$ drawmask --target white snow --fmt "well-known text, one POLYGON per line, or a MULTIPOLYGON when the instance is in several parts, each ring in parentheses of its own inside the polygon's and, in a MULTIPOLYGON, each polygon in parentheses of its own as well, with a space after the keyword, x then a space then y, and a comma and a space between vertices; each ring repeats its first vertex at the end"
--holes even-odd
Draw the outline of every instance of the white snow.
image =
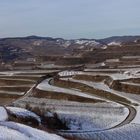
POLYGON ((12 93, 12 91, 0 90, 0 94, 4 94, 5 92, 5 94, 14 95, 24 95, 26 93, 24 92, 17 92, 13 91, 12 93))
POLYGON ((94 46, 95 44, 95 46, 100 44, 100 43, 94 40, 75 40, 75 43, 81 45, 85 44, 86 46, 91 45, 89 46, 94 46))
POLYGON ((140 59, 140 56, 123 56, 122 59, 140 59))
POLYGON ((83 45, 78 48, 82 49, 84 48, 84 47, 83 45))
MULTIPOLYGON (((50 134, 47 132, 42 131, 25 125, 13 122, 11 122, 7 121, 8 117, 8 115, 6 109, 4 107, 0 107, 0 140, 64 140, 63 138, 59 136, 54 134, 50 134)), ((14 113, 18 116, 22 116, 29 117, 31 116, 39 120, 40 122, 40 118, 35 114, 25 109, 14 107, 7 107, 7 110, 9 110, 14 113)))
MULTIPOLYGON (((8 115, 6 109, 4 107, 0 107, 0 140, 64 140, 63 138, 59 136, 54 134, 50 134, 47 132, 42 131, 25 125, 13 122, 7 121, 8 119, 8 115)), ((25 109, 14 107, 7 107, 7 110, 9 110, 16 114, 18 116, 23 116, 27 117, 31 116, 39 120, 40 122, 40 118, 35 114, 25 109)))
POLYGON ((106 62, 111 63, 115 62, 114 63, 121 61, 118 59, 106 59, 106 62))
POLYGON ((65 41, 67 42, 63 43, 63 46, 66 48, 70 46, 71 45, 71 41, 65 41))
POLYGON ((102 49, 104 50, 108 48, 107 46, 103 46, 102 49))
POLYGON ((77 139, 88 140, 139 140, 140 138, 139 134, 140 130, 140 125, 136 124, 129 124, 122 127, 119 127, 114 129, 110 129, 105 131, 98 131, 83 133, 70 133, 72 134, 66 133, 64 135, 63 131, 62 133, 59 133, 65 136, 71 136, 71 138, 74 137, 77 139))
POLYGON ((12 114, 14 114, 18 117, 24 117, 24 118, 28 117, 35 118, 40 124, 41 121, 39 116, 32 112, 27 110, 27 109, 15 107, 6 107, 8 111, 9 110, 12 114))
POLYGON ((129 85, 132 86, 130 85, 136 86, 140 86, 140 83, 136 83, 128 82, 120 82, 123 84, 129 85))
POLYGON ((105 71, 110 72, 115 72, 120 70, 118 69, 93 69, 89 67, 89 68, 84 69, 85 72, 98 72, 96 71, 101 72, 107 72, 105 71))
POLYGON ((6 109, 4 107, 0 107, 0 121, 6 121, 8 119, 8 115, 6 109))
POLYGON ((34 76, 37 72, 37 74, 40 73, 40 75, 46 73, 56 72, 59 70, 16 70, 18 71, 14 70, 16 71, 3 71, 5 72, 1 71, 0 74, 2 75, 6 75, 11 76, 9 75, 13 76, 11 75, 18 75, 16 74, 20 75, 18 74, 23 75, 27 73, 29 76, 29 74, 33 75, 34 73, 34 76))
MULTIPOLYGON (((65 112, 70 111, 74 111, 75 113, 79 111, 84 112, 85 112, 85 110, 89 112, 96 111, 97 111, 97 108, 110 108, 111 105, 112 108, 119 107, 123 107, 119 104, 117 104, 113 102, 105 102, 89 103, 82 103, 74 101, 61 100, 61 103, 59 100, 53 99, 40 98, 30 97, 25 97, 19 100, 14 102, 14 105, 17 106, 24 107, 26 103, 30 103, 30 105, 41 107, 42 103, 44 105, 43 107, 47 108, 51 108, 57 110, 67 111, 65 112), (68 108, 70 109, 67 109, 68 108)), ((102 111, 103 113, 103 110, 102 111)), ((107 114, 107 111, 106 112, 107 114)))
POLYGON ((101 66, 105 66, 106 65, 103 61, 103 63, 101 63, 101 66))
POLYGON ((122 43, 118 42, 113 41, 113 42, 108 43, 108 46, 112 46, 113 45, 117 46, 121 46, 121 44, 122 43))
POLYGON ((71 110, 65 111, 61 111, 61 113, 58 112, 58 115, 60 119, 61 120, 65 123, 66 121, 66 124, 70 130, 78 130, 83 131, 87 130, 89 131, 102 130, 104 129, 113 127, 117 125, 123 121, 128 116, 129 112, 127 108, 121 107, 112 107, 111 105, 108 107, 98 107, 98 105, 96 109, 96 106, 91 112, 87 107, 87 111, 85 110, 78 110, 74 112, 69 111, 71 110))
POLYGON ((68 94, 75 95, 87 98, 96 99, 100 99, 96 97, 88 94, 86 93, 80 92, 73 89, 62 88, 54 86, 49 84, 50 80, 53 80, 51 78, 49 79, 47 79, 41 82, 36 88, 44 91, 50 91, 57 92, 59 95, 59 93, 63 93, 68 94))
POLYGON ((63 76, 73 76, 78 74, 82 74, 81 73, 80 71, 61 71, 63 72, 59 72, 58 75, 62 77, 63 76))
MULTIPOLYGON (((52 108, 53 111, 53 107, 57 113, 58 114, 60 119, 64 122, 67 122, 68 127, 72 130, 72 129, 85 130, 97 130, 105 128, 109 128, 114 126, 118 124, 124 120, 127 116, 129 112, 124 106, 114 103, 110 102, 96 103, 84 103, 68 101, 62 101, 51 99, 40 99, 32 97, 26 97, 24 101, 23 98, 19 103, 20 105, 24 103, 31 103, 29 104, 33 107, 41 107, 42 102, 44 104, 45 102, 45 106, 42 107, 45 108, 52 108)), ((49 114, 45 114, 51 116, 53 115, 50 112, 49 114)), ((18 102, 15 104, 18 105, 18 102)))
POLYGON ((120 80, 129 79, 133 77, 131 74, 123 73, 125 74, 118 73, 114 73, 116 74, 110 74, 110 76, 111 76, 113 80, 120 80))
POLYGON ((22 124, 11 122, 0 122, 0 139, 3 140, 64 140, 63 138, 54 134, 50 134, 46 132, 30 127, 22 124))
POLYGON ((140 68, 140 65, 124 65, 122 66, 118 66, 118 68, 140 68))
POLYGON ((140 106, 136 106, 138 107, 135 107, 137 111, 136 117, 134 119, 131 123, 140 124, 140 106))
POLYGON ((111 89, 105 84, 102 82, 97 82, 99 83, 90 81, 78 80, 70 78, 68 79, 74 82, 79 82, 87 85, 92 87, 96 89, 98 89, 109 92, 110 93, 114 94, 126 99, 132 103, 134 103, 138 104, 140 103, 130 98, 123 95, 124 94, 121 94, 126 92, 122 92, 111 89))

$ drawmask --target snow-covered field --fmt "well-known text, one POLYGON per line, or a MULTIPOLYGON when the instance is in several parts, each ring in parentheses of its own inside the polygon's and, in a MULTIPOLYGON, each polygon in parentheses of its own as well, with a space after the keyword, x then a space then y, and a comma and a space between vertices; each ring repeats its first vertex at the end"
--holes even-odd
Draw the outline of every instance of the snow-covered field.
POLYGON ((0 121, 6 121, 8 119, 8 115, 7 112, 4 107, 0 107, 0 121))
POLYGON ((63 138, 54 134, 50 134, 46 132, 30 127, 25 125, 13 122, 9 122, 5 121, 4 122, 0 122, 0 139, 3 140, 64 140, 63 138))
POLYGON ((57 94, 63 93, 73 95, 75 95, 87 98, 94 99, 100 99, 96 97, 88 94, 86 93, 85 93, 72 89, 63 88, 54 86, 50 84, 49 83, 51 79, 52 81, 51 77, 50 79, 47 79, 40 83, 36 88, 44 91, 51 91, 59 93, 57 94))
MULTIPOLYGON (((82 131, 92 131, 105 129, 113 127, 118 124, 120 123, 128 116, 129 112, 127 109, 122 107, 114 108, 110 106, 110 108, 103 108, 105 107, 98 108, 98 107, 91 110, 87 108, 86 109, 86 110, 79 109, 79 110, 75 108, 75 111, 72 112, 64 110, 62 112, 62 110, 58 112, 59 117, 63 122, 67 124, 68 128, 73 131, 73 130, 82 131)), ((70 108, 66 109, 69 110, 69 109, 70 108)))
MULTIPOLYGON (((138 102, 128 97, 123 96, 122 92, 123 94, 124 92, 117 91, 109 88, 107 85, 102 82, 99 83, 95 82, 82 80, 78 80, 71 78, 69 78, 69 81, 77 82, 87 85, 96 89, 103 90, 104 91, 108 91, 106 92, 111 93, 117 95, 118 95, 118 96, 126 99, 132 103, 140 104, 138 102)), ((68 80, 68 78, 63 78, 63 80, 68 80)))
POLYGON ((7 109, 10 113, 10 114, 14 115, 18 118, 22 117, 23 118, 31 118, 36 120, 37 121, 39 122, 37 123, 41 123, 41 120, 39 116, 34 113, 23 108, 13 107, 7 107, 7 109))
POLYGON ((39 116, 38 116, 32 112, 29 111, 25 109, 13 107, 6 107, 6 110, 4 107, 0 107, 0 140, 63 140, 63 138, 54 134, 50 134, 46 132, 30 127, 19 123, 11 122, 13 121, 8 121, 9 115, 9 111, 16 115, 17 117, 21 116, 26 117, 33 117, 40 121, 40 120, 39 116))
MULTIPOLYGON (((64 88, 53 85, 54 83, 53 78, 46 79, 36 86, 36 88, 45 92, 49 91, 53 92, 57 95, 63 93, 67 95, 74 95, 88 99, 92 99, 101 100, 105 102, 90 103, 86 102, 86 103, 82 102, 65 100, 50 99, 44 98, 30 97, 30 92, 23 97, 15 101, 12 105, 16 107, 9 106, 5 111, 5 107, 0 107, 0 114, 4 114, 0 118, 0 139, 5 140, 12 140, 16 139, 27 140, 58 140, 64 139, 57 135, 46 132, 18 123, 12 121, 8 121, 9 116, 8 111, 12 114, 18 118, 34 118, 41 126, 41 117, 36 114, 38 112, 32 112, 28 110, 24 109, 28 104, 33 111, 37 106, 39 110, 44 110, 44 116, 50 117, 46 109, 56 113, 59 120, 64 124, 65 124, 68 130, 57 130, 55 134, 60 134, 67 137, 72 138, 87 140, 91 140, 95 139, 100 140, 139 140, 140 122, 140 105, 139 103, 140 99, 139 95, 128 93, 122 92, 112 89, 102 81, 100 82, 81 80, 74 79, 73 76, 78 75, 90 75, 94 76, 99 75, 114 80, 118 80, 123 83, 131 86, 132 85, 138 86, 140 85, 132 82, 124 82, 125 80, 129 80, 133 78, 140 78, 140 69, 136 68, 134 69, 94 69, 82 71, 63 71, 58 74, 60 79, 60 80, 79 83, 79 87, 83 84, 94 89, 100 90, 104 91, 105 96, 114 95, 117 97, 127 99, 123 101, 119 101, 118 99, 108 98, 98 96, 98 93, 94 94, 89 93, 90 91, 86 89, 85 93, 78 87, 64 88)), ((1 73, 6 75, 9 73, 1 73)), ((35 74, 39 72, 34 72, 35 74)), ((32 90, 29 91, 32 92, 32 90)), ((14 73, 15 74, 19 73, 14 73)))
POLYGON ((23 100, 22 100, 15 102, 15 105, 18 106, 24 107, 26 103, 30 103, 31 107, 33 108, 37 107, 37 106, 41 108, 40 104, 41 105, 42 103, 44 108, 49 108, 53 110, 57 113, 59 117, 62 122, 67 124, 67 126, 70 130, 74 130, 83 131, 87 130, 91 131, 95 130, 106 129, 114 126, 120 123, 124 120, 125 120, 129 113, 129 110, 123 106, 112 102, 97 103, 91 104, 93 103, 81 103, 77 102, 65 101, 62 100, 61 102, 57 100, 51 99, 39 99, 32 97, 27 97, 23 100))
POLYGON ((65 136, 68 137, 75 138, 79 140, 81 139, 84 140, 139 140, 139 137, 140 125, 136 124, 132 123, 134 124, 130 124, 117 128, 104 131, 87 132, 85 133, 66 133, 60 132, 60 134, 65 136))
POLYGON ((72 76, 83 73, 79 71, 61 71, 63 72, 59 72, 58 75, 62 77, 65 76, 72 76))
POLYGON ((44 73, 48 74, 46 73, 58 72, 58 70, 25 70, 21 71, 23 70, 20 70, 16 71, 8 71, 0 72, 1 75, 9 75, 10 76, 20 74, 21 75, 26 74, 30 75, 28 74, 39 74, 37 73, 43 74, 41 73, 45 74, 44 73))

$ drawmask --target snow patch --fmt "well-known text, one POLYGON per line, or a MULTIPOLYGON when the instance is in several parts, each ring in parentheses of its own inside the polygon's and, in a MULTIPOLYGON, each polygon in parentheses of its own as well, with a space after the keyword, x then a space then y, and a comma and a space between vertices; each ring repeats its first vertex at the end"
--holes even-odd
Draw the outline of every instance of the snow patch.
POLYGON ((63 72, 59 72, 58 75, 62 77, 63 76, 72 76, 82 73, 79 71, 61 71, 63 72))
POLYGON ((9 110, 12 114, 14 114, 19 117, 24 117, 24 118, 28 117, 35 118, 40 124, 41 121, 40 117, 34 113, 25 109, 16 107, 6 107, 8 111, 9 110))
POLYGON ((6 109, 4 107, 0 107, 0 121, 6 121, 8 119, 8 115, 6 109))
POLYGON ((93 46, 100 45, 100 43, 94 40, 75 40, 75 43, 81 45, 85 44, 86 46, 90 45, 88 46, 93 46))
POLYGON ((0 139, 3 140, 64 140, 63 138, 54 134, 50 134, 46 132, 30 127, 22 124, 11 122, 0 122, 0 139))
POLYGON ((136 116, 132 122, 130 123, 140 124, 140 106, 136 107, 137 112, 136 116))
POLYGON ((117 46, 121 46, 121 44, 122 43, 118 42, 113 41, 113 42, 108 43, 108 46, 112 46, 113 45, 117 46))
POLYGON ((63 93, 68 94, 75 95, 87 98, 94 99, 99 99, 100 101, 100 99, 96 97, 83 92, 80 92, 75 90, 64 88, 54 86, 49 84, 49 82, 53 79, 49 78, 51 79, 47 79, 41 82, 36 88, 44 91, 51 91, 59 93, 57 94, 61 93, 59 94, 63 93))

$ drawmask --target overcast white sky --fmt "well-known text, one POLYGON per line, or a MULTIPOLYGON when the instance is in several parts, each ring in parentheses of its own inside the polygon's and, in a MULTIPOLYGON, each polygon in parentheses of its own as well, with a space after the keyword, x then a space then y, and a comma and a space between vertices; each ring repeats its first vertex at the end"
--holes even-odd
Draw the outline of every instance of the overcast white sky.
POLYGON ((72 38, 102 38, 115 35, 140 35, 140 0, 0 0, 0 37, 24 36, 32 35, 47 36, 55 37, 72 38))

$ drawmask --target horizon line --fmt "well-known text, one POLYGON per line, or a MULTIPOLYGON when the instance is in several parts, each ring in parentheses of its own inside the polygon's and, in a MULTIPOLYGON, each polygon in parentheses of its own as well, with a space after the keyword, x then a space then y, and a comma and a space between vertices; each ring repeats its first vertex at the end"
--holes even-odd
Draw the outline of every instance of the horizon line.
POLYGON ((69 38, 60 37, 48 36, 34 35, 28 35, 26 36, 12 36, 0 37, 0 39, 6 39, 19 38, 26 38, 31 37, 42 38, 46 38, 59 39, 70 40, 83 39, 87 39, 91 40, 89 39, 93 40, 91 39, 99 40, 113 37, 140 37, 140 35, 117 35, 109 36, 101 38, 85 38, 87 37, 83 38, 85 37, 73 38, 69 39, 71 38, 67 39, 69 38))

